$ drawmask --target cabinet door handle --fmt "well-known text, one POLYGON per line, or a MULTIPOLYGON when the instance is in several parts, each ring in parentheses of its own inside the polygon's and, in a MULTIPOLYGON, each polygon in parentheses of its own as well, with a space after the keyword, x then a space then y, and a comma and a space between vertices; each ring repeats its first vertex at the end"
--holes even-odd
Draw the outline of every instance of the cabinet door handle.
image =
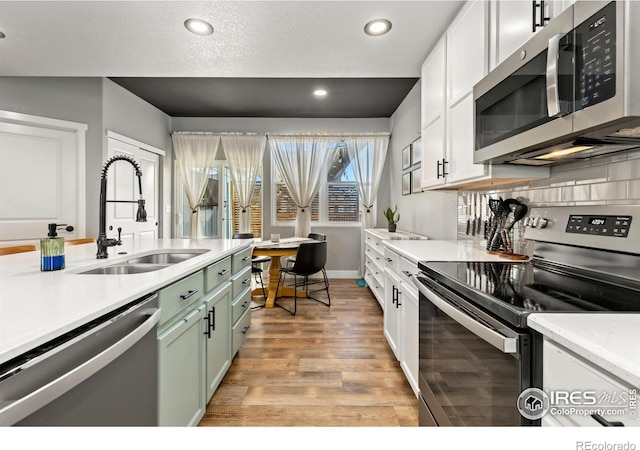
POLYGON ((617 427, 624 426, 624 423, 620 422, 616 422, 608 421, 604 418, 598 414, 593 414, 590 416, 600 424, 600 425, 608 427, 616 426, 617 427))
POLYGON ((185 294, 180 295, 181 300, 185 300, 189 298, 200 291, 197 289, 193 290, 190 290, 185 294))
POLYGON ((394 284, 394 286, 392 286, 392 304, 395 304, 397 301, 397 294, 398 290, 397 289, 394 284))
POLYGON ((218 272, 219 277, 220 276, 223 276, 230 271, 228 269, 224 269, 220 272, 218 272))
POLYGON ((530 3, 532 3, 532 32, 535 33, 537 26, 537 21, 536 17, 537 5, 538 1, 534 0, 530 3))
POLYGON ((396 308, 400 308, 398 307, 402 305, 402 303, 400 301, 400 297, 399 297, 402 292, 397 289, 396 290, 397 294, 396 301, 396 308))
POLYGON ((211 317, 208 313, 208 315, 204 317, 204 319, 206 322, 205 330, 204 333, 207 337, 209 340, 211 337, 211 317))
POLYGON ((210 317, 210 324, 209 322, 210 327, 210 331, 215 331, 215 306, 213 306, 209 314, 210 314, 211 319, 210 317))
POLYGON ((440 172, 440 166, 441 164, 439 160, 437 162, 437 179, 439 179, 441 177, 440 172))
POLYGON ((446 175, 449 175, 447 171, 446 173, 445 165, 449 163, 448 162, 444 157, 442 160, 442 175, 443 179, 446 175))
POLYGON ((245 326, 241 332, 242 334, 246 335, 248 331, 250 328, 249 326, 245 326))
POLYGON ((246 256, 242 258, 242 261, 246 261, 245 262, 249 260, 251 258, 250 256, 246 256))

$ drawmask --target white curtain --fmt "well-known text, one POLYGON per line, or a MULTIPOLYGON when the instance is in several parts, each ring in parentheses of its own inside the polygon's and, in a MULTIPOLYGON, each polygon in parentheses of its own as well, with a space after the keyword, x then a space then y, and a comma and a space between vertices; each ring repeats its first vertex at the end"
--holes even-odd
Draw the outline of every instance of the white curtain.
POLYGON ((295 228, 295 237, 306 237, 311 231, 311 204, 323 181, 326 181, 328 162, 333 156, 339 138, 334 137, 317 135, 277 136, 269 135, 268 139, 271 146, 273 158, 288 190, 297 207, 297 212, 295 228))
POLYGON ((220 140, 220 136, 206 133, 187 133, 177 132, 172 134, 173 147, 187 197, 192 214, 190 220, 190 238, 195 239, 199 237, 198 223, 199 211, 199 205, 205 193, 209 177, 209 168, 213 165, 220 140))
POLYGON ((357 184, 362 207, 361 252, 360 274, 364 274, 364 251, 365 229, 374 227, 374 212, 373 208, 379 186, 388 147, 389 135, 360 136, 344 137, 343 140, 347 148, 350 161, 357 184))
POLYGON ((250 204, 253 193, 256 180, 262 162, 266 141, 266 135, 234 134, 221 134, 221 141, 226 158, 239 201, 241 209, 239 224, 239 232, 246 233, 251 231, 250 208, 250 204))

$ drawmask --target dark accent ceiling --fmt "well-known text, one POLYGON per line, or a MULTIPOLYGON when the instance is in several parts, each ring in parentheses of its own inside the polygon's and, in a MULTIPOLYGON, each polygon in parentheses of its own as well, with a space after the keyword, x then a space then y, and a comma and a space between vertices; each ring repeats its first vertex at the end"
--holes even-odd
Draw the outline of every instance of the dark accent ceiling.
POLYGON ((390 117, 416 83, 419 78, 333 78, 329 79, 301 78, 186 78, 114 77, 111 80, 173 117, 273 117, 318 118, 363 118, 390 117), (327 89, 328 95, 323 98, 315 98, 313 91, 319 88, 327 89))

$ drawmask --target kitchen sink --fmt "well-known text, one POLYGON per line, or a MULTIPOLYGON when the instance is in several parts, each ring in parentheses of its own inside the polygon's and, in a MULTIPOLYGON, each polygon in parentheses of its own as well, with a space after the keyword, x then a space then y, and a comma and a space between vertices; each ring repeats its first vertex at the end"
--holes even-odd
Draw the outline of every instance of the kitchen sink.
POLYGON ((206 249, 195 249, 191 250, 185 250, 169 251, 165 250, 133 258, 124 262, 116 263, 80 272, 78 274, 100 274, 109 275, 138 274, 160 270, 185 261, 209 251, 206 249))
POLYGON ((206 252, 208 250, 196 250, 198 251, 178 252, 168 252, 156 253, 131 259, 126 262, 134 264, 174 264, 182 262, 206 252))
POLYGON ((137 264, 119 263, 82 272, 79 274, 136 274, 150 272, 159 270, 171 266, 168 264, 137 264))

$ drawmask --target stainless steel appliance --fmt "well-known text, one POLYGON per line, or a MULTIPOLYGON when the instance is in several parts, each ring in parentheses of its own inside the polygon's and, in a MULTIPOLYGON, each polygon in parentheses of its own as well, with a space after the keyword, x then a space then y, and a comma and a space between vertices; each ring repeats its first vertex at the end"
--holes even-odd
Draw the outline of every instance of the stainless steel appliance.
POLYGON ((543 165, 623 150, 640 146, 640 86, 635 79, 640 70, 640 35, 633 28, 640 20, 640 3, 633 1, 604 2, 578 0, 490 73, 474 87, 475 141, 474 162, 506 163, 532 165, 543 165))
POLYGON ((156 293, 118 309, 70 332, 0 366, 0 425, 33 426, 148 426, 157 425, 157 387, 158 371, 156 329, 160 314, 156 293))
POLYGON ((419 310, 419 351, 420 425, 499 426, 540 425, 521 416, 517 409, 517 396, 528 387, 542 387, 542 337, 527 327, 527 316, 531 313, 563 312, 576 313, 640 312, 640 206, 591 206, 573 207, 533 208, 527 220, 526 238, 533 241, 533 256, 529 262, 484 263, 474 262, 421 262, 414 280, 420 291, 419 310))

